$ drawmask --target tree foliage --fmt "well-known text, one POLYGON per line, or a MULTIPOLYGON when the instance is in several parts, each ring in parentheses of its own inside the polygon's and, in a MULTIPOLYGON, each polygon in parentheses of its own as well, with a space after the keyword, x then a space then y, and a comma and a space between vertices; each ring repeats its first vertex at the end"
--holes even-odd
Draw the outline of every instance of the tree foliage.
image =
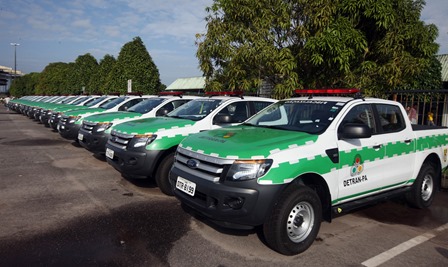
POLYGON ((86 92, 90 92, 93 90, 90 88, 88 88, 89 82, 94 73, 96 72, 99 66, 97 60, 89 53, 79 56, 75 61, 74 67, 72 75, 74 79, 72 85, 75 92, 78 88, 81 92, 83 88, 86 92))
POLYGON ((438 32, 434 25, 425 25, 420 19, 420 14, 425 2, 421 0, 300 0, 214 0, 212 6, 207 9, 207 33, 197 35, 197 56, 202 70, 207 79, 208 90, 236 89, 249 90, 260 85, 263 80, 275 86, 274 93, 277 98, 289 97, 295 88, 352 87, 360 87, 368 94, 380 94, 391 89, 409 87, 415 84, 415 77, 419 76, 425 79, 425 70, 434 63, 433 56, 438 52, 438 46, 435 42, 438 32))
POLYGON ((10 94, 14 96, 19 97, 27 95, 34 95, 35 93, 36 85, 37 85, 40 73, 33 72, 25 75, 24 76, 16 77, 13 81, 9 90, 10 94))
POLYGON ((132 41, 125 44, 122 48, 118 56, 117 61, 113 69, 109 74, 107 81, 107 85, 108 89, 118 92, 123 93, 127 92, 127 81, 132 79, 132 88, 133 92, 139 92, 147 94, 155 94, 159 92, 161 83, 160 82, 159 72, 157 67, 154 63, 140 37, 135 37, 132 41))
POLYGON ((46 94, 50 95, 65 94, 80 94, 84 88, 85 93, 94 94, 105 94, 116 92, 127 93, 127 80, 132 78, 133 91, 136 91, 148 94, 155 94, 166 87, 160 83, 159 72, 140 37, 135 37, 133 41, 124 45, 121 50, 117 61, 113 56, 106 54, 99 64, 95 58, 90 54, 81 55, 73 62, 67 63, 61 62, 51 63, 47 65, 41 73, 25 75, 17 78, 11 86, 10 91, 13 95, 36 94, 46 94))
POLYGON ((94 93, 101 94, 107 94, 109 91, 106 85, 108 76, 111 72, 114 67, 116 63, 116 59, 111 55, 107 54, 100 60, 99 67, 92 74, 90 78, 90 80, 88 88, 88 92, 94 94, 94 93))
POLYGON ((36 89, 35 93, 43 95, 48 94, 48 95, 65 94, 72 93, 70 86, 71 84, 69 78, 71 71, 73 68, 73 63, 69 64, 69 63, 58 62, 56 63, 51 63, 45 67, 39 76, 39 80, 36 89))

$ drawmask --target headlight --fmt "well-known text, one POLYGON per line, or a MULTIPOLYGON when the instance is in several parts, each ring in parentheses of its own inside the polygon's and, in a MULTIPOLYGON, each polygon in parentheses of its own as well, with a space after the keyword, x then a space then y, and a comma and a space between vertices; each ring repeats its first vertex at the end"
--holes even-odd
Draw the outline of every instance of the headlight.
POLYGON ((259 178, 260 177, 267 173, 272 165, 272 159, 265 159, 263 160, 236 160, 232 165, 229 170, 227 174, 226 179, 232 181, 241 181, 259 178))
POLYGON ((110 128, 113 124, 114 123, 104 122, 100 122, 102 123, 97 123, 96 128, 96 132, 102 132, 110 128))
POLYGON ((75 122, 79 120, 81 117, 82 116, 69 116, 68 123, 70 123, 70 124, 75 122))
POLYGON ((157 135, 149 134, 143 134, 139 135, 135 135, 128 146, 136 148, 140 147, 145 146, 149 144, 154 141, 157 137, 157 135))

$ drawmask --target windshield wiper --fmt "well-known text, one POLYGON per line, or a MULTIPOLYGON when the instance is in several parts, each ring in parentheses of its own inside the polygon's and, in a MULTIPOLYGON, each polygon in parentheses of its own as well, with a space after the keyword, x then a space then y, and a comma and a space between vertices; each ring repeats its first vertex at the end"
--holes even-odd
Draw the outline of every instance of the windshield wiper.
POLYGON ((259 125, 251 125, 253 126, 267 128, 271 129, 286 130, 291 131, 291 129, 284 125, 263 125, 257 124, 259 125))

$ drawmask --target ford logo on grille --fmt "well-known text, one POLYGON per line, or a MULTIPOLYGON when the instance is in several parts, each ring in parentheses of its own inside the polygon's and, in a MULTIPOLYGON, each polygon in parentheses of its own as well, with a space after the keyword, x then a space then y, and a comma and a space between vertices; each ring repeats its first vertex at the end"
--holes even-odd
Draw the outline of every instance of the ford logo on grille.
POLYGON ((194 169, 198 167, 199 163, 199 162, 193 159, 189 159, 187 162, 187 166, 190 168, 194 169))

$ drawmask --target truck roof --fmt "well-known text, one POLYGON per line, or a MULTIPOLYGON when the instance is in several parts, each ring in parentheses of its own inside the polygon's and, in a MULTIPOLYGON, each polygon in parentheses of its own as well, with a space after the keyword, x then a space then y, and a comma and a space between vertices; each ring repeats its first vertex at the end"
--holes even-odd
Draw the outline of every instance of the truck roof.
POLYGON ((299 100, 303 101, 307 100, 314 101, 332 101, 346 103, 350 101, 363 102, 387 103, 399 103, 395 101, 376 98, 368 98, 370 97, 364 98, 343 97, 333 96, 313 96, 311 97, 294 97, 282 100, 282 101, 295 100, 299 100))

